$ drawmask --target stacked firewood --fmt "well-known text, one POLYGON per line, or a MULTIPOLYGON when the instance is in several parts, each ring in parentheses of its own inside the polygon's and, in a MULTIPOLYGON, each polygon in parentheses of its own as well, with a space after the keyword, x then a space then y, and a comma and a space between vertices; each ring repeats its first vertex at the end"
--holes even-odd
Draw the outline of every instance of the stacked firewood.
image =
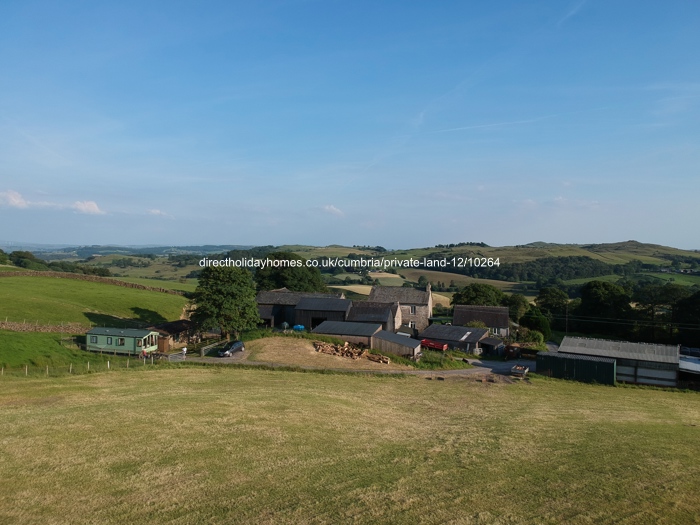
POLYGON ((390 364, 390 358, 386 356, 373 354, 368 354, 367 357, 371 361, 380 363, 385 364, 390 364))
POLYGON ((350 344, 346 342, 345 344, 335 344, 316 341, 313 343, 317 352, 325 353, 325 354, 350 358, 355 360, 363 358, 367 354, 367 350, 357 345, 350 344))

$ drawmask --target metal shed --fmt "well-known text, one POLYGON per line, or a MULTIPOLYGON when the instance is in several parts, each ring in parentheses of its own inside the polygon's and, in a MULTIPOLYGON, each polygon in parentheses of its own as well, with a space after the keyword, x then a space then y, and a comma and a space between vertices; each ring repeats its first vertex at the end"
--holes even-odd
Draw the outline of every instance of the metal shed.
POLYGON ((421 351, 421 342, 415 339, 395 334, 392 332, 382 330, 376 333, 373 338, 372 347, 377 350, 412 359, 416 359, 419 355, 421 351))
POLYGON ((611 358, 616 360, 616 378, 618 382, 622 382, 673 387, 677 386, 680 350, 680 346, 617 341, 572 337, 565 337, 559 348, 559 353, 611 358))
POLYGON ((381 330, 381 324, 375 324, 351 322, 331 321, 324 321, 317 327, 312 332, 316 334, 333 336, 341 339, 349 343, 360 344, 370 347, 372 346, 372 340, 374 335, 381 330))
POLYGON ((481 353, 480 341, 486 338, 488 334, 488 329, 432 324, 420 333, 420 338, 448 344, 450 348, 454 348, 476 354, 481 353))
POLYGON ((569 354, 558 352, 539 352, 536 359, 536 373, 550 377, 574 380, 584 382, 614 385, 616 381, 616 359, 608 358, 569 354))

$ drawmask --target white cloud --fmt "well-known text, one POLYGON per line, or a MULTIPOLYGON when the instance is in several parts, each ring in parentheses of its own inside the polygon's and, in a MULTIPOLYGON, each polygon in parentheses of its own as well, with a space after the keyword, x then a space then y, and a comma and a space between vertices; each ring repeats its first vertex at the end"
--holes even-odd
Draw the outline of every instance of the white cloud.
POLYGON ((96 202, 92 201, 77 201, 70 207, 80 213, 91 215, 102 215, 106 213, 100 209, 96 202))
POLYGON ((162 217, 170 219, 174 219, 175 218, 171 215, 161 210, 157 209, 150 209, 149 211, 148 209, 148 214, 155 216, 162 217))
POLYGON ((324 205, 322 208, 323 211, 330 214, 338 216, 344 216, 344 212, 338 208, 333 205, 324 205))
POLYGON ((30 203, 23 198, 21 194, 13 190, 8 190, 6 191, 0 192, 0 204, 4 204, 11 207, 18 208, 29 208, 30 203))

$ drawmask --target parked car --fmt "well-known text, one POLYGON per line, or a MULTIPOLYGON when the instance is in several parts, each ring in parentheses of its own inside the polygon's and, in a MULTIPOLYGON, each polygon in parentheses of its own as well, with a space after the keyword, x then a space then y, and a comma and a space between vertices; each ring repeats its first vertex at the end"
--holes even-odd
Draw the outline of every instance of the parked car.
POLYGON ((219 350, 218 355, 220 357, 229 357, 233 356, 235 352, 241 351, 241 352, 245 350, 244 343, 241 341, 229 341, 219 350))

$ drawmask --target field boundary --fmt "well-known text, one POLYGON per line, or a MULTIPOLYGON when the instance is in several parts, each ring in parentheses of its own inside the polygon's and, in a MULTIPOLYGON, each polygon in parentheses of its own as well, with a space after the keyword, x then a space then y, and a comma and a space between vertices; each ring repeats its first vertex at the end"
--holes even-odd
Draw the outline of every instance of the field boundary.
POLYGON ((184 292, 177 290, 158 287, 153 287, 140 284, 123 281, 116 279, 90 275, 45 271, 27 271, 23 272, 5 271, 0 271, 0 277, 46 277, 70 279, 109 284, 128 288, 146 290, 174 295, 185 296, 184 292))

